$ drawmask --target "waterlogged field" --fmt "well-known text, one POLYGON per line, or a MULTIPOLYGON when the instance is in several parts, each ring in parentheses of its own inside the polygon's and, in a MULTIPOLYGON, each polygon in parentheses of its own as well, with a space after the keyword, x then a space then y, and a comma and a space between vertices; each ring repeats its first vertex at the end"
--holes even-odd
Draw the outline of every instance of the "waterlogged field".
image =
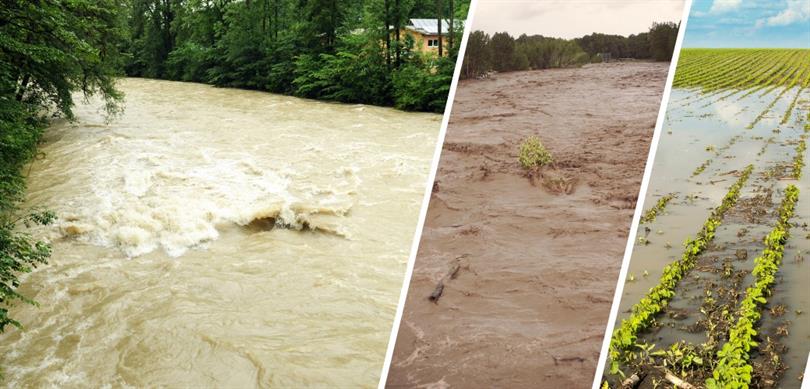
POLYGON ((684 49, 681 54, 644 209, 620 305, 620 312, 612 337, 603 386, 648 388, 692 385, 696 387, 799 387, 810 342, 810 297, 805 289, 810 276, 810 263, 804 260, 810 250, 810 181, 804 162, 807 136, 810 128, 810 49, 684 49))

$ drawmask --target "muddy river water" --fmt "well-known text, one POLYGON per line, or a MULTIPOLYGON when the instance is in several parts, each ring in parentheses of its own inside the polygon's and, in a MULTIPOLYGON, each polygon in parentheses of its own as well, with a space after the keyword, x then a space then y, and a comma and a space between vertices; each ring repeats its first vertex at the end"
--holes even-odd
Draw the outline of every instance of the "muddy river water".
POLYGON ((46 132, 41 157, 30 169, 28 206, 45 206, 59 214, 57 224, 33 232, 53 242, 52 262, 26 277, 21 291, 39 301, 40 307, 18 306, 11 312, 27 329, 7 331, 0 340, 0 363, 9 387, 55 385, 75 388, 103 382, 117 387, 166 385, 247 387, 325 385, 368 387, 377 384, 439 128, 440 115, 402 112, 385 108, 317 102, 257 92, 213 88, 205 85, 125 78, 118 85, 126 95, 125 114, 108 124, 98 102, 78 104, 76 122, 57 122, 46 132))

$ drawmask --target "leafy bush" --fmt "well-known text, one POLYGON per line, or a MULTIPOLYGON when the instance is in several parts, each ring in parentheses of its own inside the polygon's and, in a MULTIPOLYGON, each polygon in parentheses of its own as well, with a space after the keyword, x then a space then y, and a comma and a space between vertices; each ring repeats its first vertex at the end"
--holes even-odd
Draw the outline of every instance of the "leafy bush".
POLYGON ((552 163, 553 159, 551 155, 542 144, 539 138, 535 136, 531 136, 524 140, 521 145, 518 158, 521 165, 527 169, 533 169, 552 163))
POLYGON ((418 62, 406 65, 395 72, 393 78, 393 89, 395 107, 405 110, 415 110, 422 111, 443 112, 449 91, 454 68, 454 62, 445 58, 422 62, 418 62))
POLYGON ((296 60, 294 73, 296 77, 293 81, 296 96, 332 100, 343 102, 382 105, 390 104, 389 90, 390 76, 385 66, 384 58, 378 54, 379 48, 377 44, 368 44, 369 40, 361 35, 345 37, 341 43, 341 50, 334 54, 302 55, 296 60))
POLYGON ((187 42, 169 54, 166 64, 167 77, 174 80, 200 82, 205 81, 206 71, 209 66, 207 62, 209 55, 210 49, 202 46, 193 42, 187 42))
POLYGON ((18 209, 25 192, 25 180, 20 172, 24 165, 34 157, 36 152, 36 144, 41 135, 44 123, 33 116, 33 112, 24 104, 14 100, 0 97, 0 334, 9 325, 20 327, 19 323, 8 316, 8 309, 17 301, 34 304, 31 299, 17 292, 17 288, 20 284, 19 275, 30 271, 40 264, 45 264, 50 254, 50 247, 45 243, 34 239, 29 235, 20 231, 18 225, 49 224, 55 216, 49 212, 24 212, 18 209))
POLYGON ((72 108, 77 91, 86 96, 98 94, 105 100, 108 115, 119 112, 122 94, 115 89, 115 77, 123 60, 118 50, 124 37, 121 29, 123 10, 121 2, 113 0, 72 0, 68 1, 5 1, 0 9, 0 333, 9 325, 20 326, 18 322, 8 316, 8 308, 17 302, 34 303, 31 299, 20 294, 17 289, 20 285, 19 276, 46 262, 51 248, 44 242, 35 239, 20 228, 38 224, 49 224, 54 218, 54 213, 22 209, 25 190, 25 179, 20 170, 36 156, 36 147, 46 123, 39 115, 45 112, 58 112, 69 118, 73 118, 72 108))

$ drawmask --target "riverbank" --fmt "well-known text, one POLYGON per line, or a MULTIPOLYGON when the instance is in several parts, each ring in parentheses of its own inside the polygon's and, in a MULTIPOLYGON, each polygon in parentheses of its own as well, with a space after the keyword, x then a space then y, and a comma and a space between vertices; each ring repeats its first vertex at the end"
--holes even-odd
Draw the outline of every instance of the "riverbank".
POLYGON ((24 225, 47 224, 53 221, 54 215, 45 209, 33 210, 22 207, 26 189, 24 166, 34 159, 37 153, 37 147, 46 123, 35 115, 36 109, 11 97, 0 98, 0 259, 0 277, 3 281, 0 290, 0 299, 4 304, 0 309, 0 332, 4 332, 9 326, 20 327, 19 322, 7 311, 10 305, 16 303, 33 303, 26 294, 22 294, 18 291, 19 277, 33 268, 46 263, 50 253, 50 247, 46 243, 32 238, 19 228, 24 225))

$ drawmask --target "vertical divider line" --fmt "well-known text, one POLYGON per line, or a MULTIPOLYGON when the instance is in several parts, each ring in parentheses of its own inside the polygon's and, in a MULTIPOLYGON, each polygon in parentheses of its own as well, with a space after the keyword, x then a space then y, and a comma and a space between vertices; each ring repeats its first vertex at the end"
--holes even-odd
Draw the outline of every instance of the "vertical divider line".
POLYGON ((692 0, 685 0, 680 26, 665 86, 647 161, 630 230, 613 300, 600 354, 591 389, 599 389, 607 358, 612 335, 618 315, 619 306, 623 293, 623 289, 636 239, 638 228, 651 175, 657 149, 659 145, 673 83, 682 45, 687 27, 688 19, 692 4, 692 0))
POLYGON ((427 180, 421 208, 407 264, 396 313, 389 338, 388 345, 378 385, 378 389, 384 389, 392 360, 396 341, 406 301, 411 279, 424 225, 432 191, 441 155, 455 95, 459 80, 462 66, 478 0, 471 0, 460 46, 442 120, 433 157, 433 162, 427 180))

